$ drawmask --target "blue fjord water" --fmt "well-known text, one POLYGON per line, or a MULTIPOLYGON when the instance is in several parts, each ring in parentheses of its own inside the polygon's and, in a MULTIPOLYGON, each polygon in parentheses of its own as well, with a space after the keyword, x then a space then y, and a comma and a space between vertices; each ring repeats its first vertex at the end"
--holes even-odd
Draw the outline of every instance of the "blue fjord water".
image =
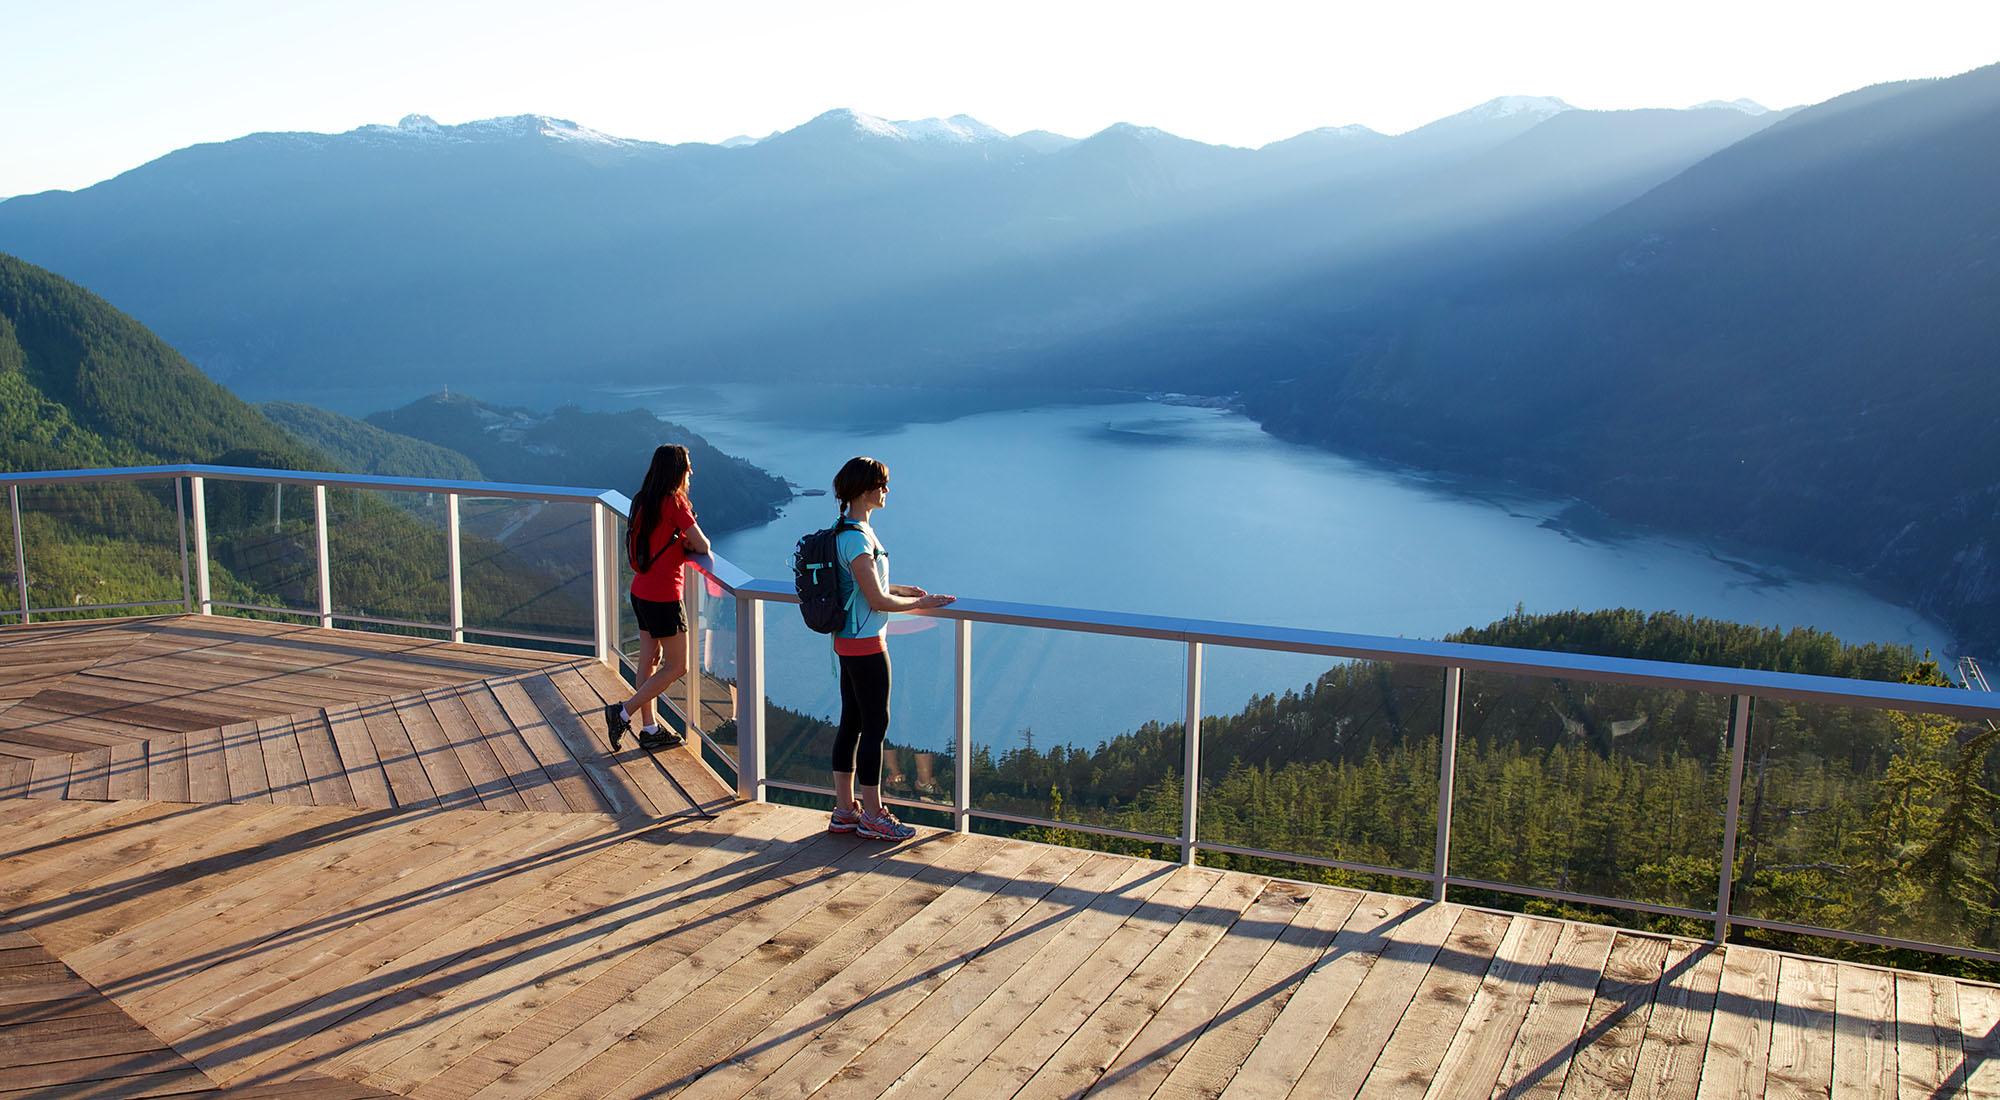
MULTIPOLYGON (((1766 625, 1819 627, 1852 642, 1881 641, 1946 651, 1946 628, 1810 563, 1784 563, 1594 520, 1574 503, 1432 478, 1275 440, 1233 411, 1118 398, 1087 404, 1045 404, 946 392, 830 388, 808 391, 725 386, 620 394, 612 406, 637 400, 805 488, 822 488, 850 454, 873 454, 892 468, 891 495, 875 526, 891 553, 892 579, 969 597, 1422 638, 1492 621, 1513 612, 1616 607, 1670 610, 1766 625)), ((1185 704, 1185 650, 1172 642, 1070 635, 980 624, 974 630, 974 738, 998 751, 1020 743, 1092 745, 1144 720, 1176 720, 1185 704)), ((896 681, 894 741, 942 750, 951 744, 951 626, 911 617, 891 628, 896 681)), ((806 631, 788 606, 769 608, 766 673, 773 702, 820 716, 839 709, 827 640, 806 631)), ((1205 713, 1235 712, 1254 694, 1299 688, 1332 663, 1326 659, 1210 648, 1202 687, 1205 713)), ((798 498, 773 523, 720 537, 722 553, 759 577, 784 578, 796 537, 834 518, 831 496, 798 498)), ((726 639, 715 639, 712 653, 727 661, 726 639)))

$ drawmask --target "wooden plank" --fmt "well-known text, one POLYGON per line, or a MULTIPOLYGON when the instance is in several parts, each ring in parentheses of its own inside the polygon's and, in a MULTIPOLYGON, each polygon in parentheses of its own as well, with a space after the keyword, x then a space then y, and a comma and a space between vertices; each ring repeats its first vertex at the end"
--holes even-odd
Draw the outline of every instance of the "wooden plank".
POLYGON ((450 689, 496 757, 516 791, 531 809, 552 812, 588 809, 569 805, 552 775, 546 770, 504 712, 488 686, 482 682, 450 689))
POLYGON ((573 811, 622 812, 628 805, 608 796, 593 776, 587 775, 582 763, 576 759, 519 682, 489 684, 493 697, 573 811))
POLYGON ((307 771, 298 742, 293 732, 293 719, 288 716, 260 718, 254 725, 259 750, 262 756, 268 778, 271 798, 274 803, 290 805, 314 805, 307 771))
POLYGON ((1172 869, 1166 864, 1102 857, 1089 862, 1044 899, 1027 917, 1034 932, 988 948, 927 998, 922 1009, 905 1016, 881 1038, 841 1068, 816 1094, 825 1098, 880 1096, 893 1082, 902 1082, 897 1092, 915 1096, 942 1096, 950 1092, 1025 1019, 1036 1003, 1162 886, 1172 869))
MULTIPOLYGON (((373 1036, 358 1035, 327 1051, 324 1068, 404 1093, 465 1059, 496 1036, 588 981, 647 939, 656 920, 738 862, 778 843, 790 844, 807 835, 794 829, 791 838, 780 836, 783 815, 770 815, 761 804, 732 820, 730 830, 696 831, 660 826, 607 850, 624 860, 579 867, 573 891, 526 917, 502 937, 511 950, 455 966, 368 1008, 373 1036)), ((317 1056, 319 1037, 300 1047, 299 1055, 317 1056)))
POLYGON ((147 795, 157 801, 187 802, 190 798, 187 754, 184 734, 170 733, 157 736, 147 742, 147 795))
POLYGON ((147 766, 148 744, 142 740, 111 748, 109 755, 108 797, 115 799, 143 799, 148 797, 147 766))
POLYGON ((70 759, 71 770, 66 797, 73 800, 109 800, 109 771, 111 764, 111 749, 105 748, 73 755, 70 759))
MULTIPOLYGON (((726 1010, 680 1036, 664 1037, 652 1048, 665 1050, 619 1081, 620 1065, 598 1072, 609 1057, 600 1058, 557 1084, 547 1094, 549 1100, 628 1100, 671 1093, 692 1083, 716 1064, 745 1047, 748 1040, 815 993, 842 980, 848 970, 884 940, 938 904, 962 880, 990 863, 1007 844, 995 838, 973 836, 945 851, 868 908, 850 915, 827 911, 826 918, 836 922, 827 936, 790 966, 726 1010)), ((632 1049, 629 1044, 609 1053, 615 1055, 632 1049)), ((801 929, 805 935, 815 934, 816 929, 801 929)))
POLYGON ((1891 971, 1842 963, 1837 967, 1832 1092, 1835 1100, 1894 1097, 1897 1092, 1897 1046, 1896 975, 1891 971))
POLYGON ((126 930, 120 935, 71 953, 69 959, 82 970, 115 981, 123 1004, 147 1020, 175 1011, 236 980, 231 965, 269 954, 286 945, 271 938, 282 934, 289 941, 311 934, 333 915, 340 921, 364 919, 366 912, 340 910, 358 897, 447 857, 453 845, 472 843, 505 823, 458 817, 423 817, 399 826, 394 833, 356 829, 304 850, 275 867, 126 930))
POLYGON ((96 1081, 131 1077, 166 1071, 186 1072, 189 1068, 185 1060, 170 1050, 161 1050, 106 1056, 0 1069, 0 1090, 74 1088, 96 1081))
POLYGON ((356 805, 356 800, 324 710, 315 709, 296 715, 293 720, 293 732, 305 770, 312 801, 319 805, 356 805))
MULTIPOLYGON (((633 745, 627 751, 612 754, 606 741, 603 755, 625 778, 628 784, 642 792, 657 817, 693 811, 694 803, 654 761, 654 755, 633 745)), ((546 713, 554 709, 570 717, 572 729, 581 731, 595 749, 600 742, 585 717, 593 719, 602 702, 597 693, 575 669, 551 671, 546 682, 550 689, 537 696, 536 680, 529 681, 530 693, 546 713)), ((667 750, 659 755, 670 756, 674 750, 667 750)))
POLYGON ((1176 869, 1161 887, 1078 965, 1053 976, 1060 981, 954 1091, 963 1095, 1012 1095, 1042 1069, 1049 1059, 1129 978, 1166 936, 1215 889, 1225 876, 1215 871, 1188 867, 1176 869))
POLYGON ((1722 951, 1712 945, 1676 940, 1671 949, 1637 1061, 1633 1096, 1642 1100, 1695 1100, 1713 1020, 1722 968, 1722 951))
POLYGON ((394 711, 415 751, 417 761, 428 778, 440 809, 479 809, 482 804, 465 769, 461 763, 422 694, 399 696, 392 701, 394 711))
POLYGON ((1954 1083, 1960 1076, 1963 1057, 1956 982, 1937 976, 1900 972, 1895 975, 1896 997, 1895 1008, 1898 1088, 1901 1096, 1927 1098, 1959 1090, 1954 1083))
MULTIPOLYGON (((654 1064, 661 1051, 683 1046, 681 1068, 664 1070, 669 1078, 700 1072, 696 1064, 715 1060, 715 1049, 682 1042, 732 1011, 768 983, 781 982, 802 968, 813 969, 829 952, 855 956, 867 946, 854 938, 853 925, 873 920, 880 904, 926 873, 933 872, 957 849, 970 843, 968 836, 946 833, 898 851, 892 859, 872 861, 863 872, 847 875, 831 897, 800 914, 791 924, 629 1033, 626 1039, 606 1049, 536 1094, 542 1100, 602 1100, 614 1086, 624 1093, 632 1077, 654 1064)), ((639 1090, 655 1094, 663 1090, 655 1087, 639 1090)), ((988 849, 987 844, 973 843, 973 848, 988 849)))
POLYGON ((36 757, 32 762, 30 782, 26 794, 28 798, 41 799, 64 799, 68 790, 70 767, 70 758, 67 754, 36 757))
POLYGON ((1511 919, 1503 915, 1467 910, 1460 913, 1437 958, 1423 976, 1410 1003, 1361 1087, 1361 1096, 1422 1100, 1433 1084, 1454 1036, 1458 1033, 1511 927, 1511 919))
POLYGON ((323 709, 319 718, 327 724, 336 747, 343 770, 356 804, 368 807, 395 807, 396 803, 375 746, 363 718, 364 705, 344 705, 323 709))
POLYGON ((1213 1097, 1225 1090, 1276 1019, 1315 968, 1346 923, 1367 897, 1362 892, 1321 886, 1310 893, 1303 908, 1180 1060, 1155 1094, 1162 1097, 1213 1097))
POLYGON ((1452 906, 1430 903, 1402 909, 1410 900, 1371 894, 1369 904, 1356 911, 1368 913, 1379 925, 1386 925, 1387 942, 1332 1025, 1325 1044, 1319 1048, 1300 1076, 1295 1092, 1324 1097, 1352 1097, 1357 1095, 1380 1052, 1385 1048, 1423 978, 1441 950, 1461 911, 1452 906))
POLYGON ((1765 1096, 1775 1097, 1828 1096, 1831 1087, 1834 1010, 1838 976, 1834 964, 1787 955, 1780 960, 1777 1002, 1775 1009, 1765 1096))
POLYGON ((1572 1056, 1595 998, 1596 987, 1616 937, 1612 928, 1575 923, 1565 924, 1495 1087, 1494 1095, 1558 1097, 1570 1070, 1572 1056))
POLYGON ((1024 915, 1090 857, 1084 852, 1051 848, 1038 851, 1026 845, 1013 848, 959 883, 921 914, 868 952, 835 981, 767 1027, 742 1053, 696 1080, 681 1092, 685 1100, 714 1100, 741 1096, 753 1089, 770 1094, 808 1095, 885 1033, 988 945, 1028 926, 1024 915))
POLYGON ((1303 913, 1308 888, 1271 880, 1222 939, 1185 978, 1110 1065, 1099 1087, 1148 1096, 1167 1078, 1201 1034, 1284 935, 1296 917, 1303 913))
POLYGON ((218 1081, 228 1085, 249 1076, 295 1042, 337 1024, 375 1000, 427 975, 444 961, 483 942, 494 932, 494 912, 514 897, 534 891, 564 870, 567 845, 600 825, 587 818, 504 815, 509 827, 355 903, 369 908, 371 916, 279 957, 262 959, 228 997, 201 1005, 199 1016, 145 1021, 154 1031, 186 1052, 218 1081), (439 899, 424 906, 394 901, 435 891, 439 899))
POLYGON ((227 724, 216 731, 221 741, 222 755, 227 772, 232 801, 238 803, 274 803, 260 739, 255 722, 227 724))
POLYGON ((1634 1082, 1639 1049, 1649 1023, 1654 999, 1662 979, 1670 942, 1653 936, 1620 933, 1613 945, 1560 1096, 1577 1100, 1629 1095, 1634 1082))
MULTIPOLYGON (((653 751, 647 754, 649 759, 665 770, 675 784, 696 807, 705 812, 718 812, 735 801, 735 791, 711 770, 701 757, 698 741, 692 740, 680 749, 653 751)), ((597 706, 629 697, 630 686, 614 673, 596 662, 585 662, 574 669, 598 695, 597 706)))
POLYGON ((505 769, 454 690, 440 689, 425 694, 425 702, 472 784, 473 790, 485 808, 496 810, 526 810, 530 807, 514 788, 505 769))
POLYGON ((540 710, 547 727, 559 737, 600 791, 620 809, 616 812, 634 811, 661 817, 663 813, 646 791, 628 778, 615 766, 606 761, 610 748, 603 732, 588 727, 546 674, 525 678, 520 686, 540 710))
POLYGON ((844 876, 829 872, 828 855, 833 871, 862 869, 872 860, 890 858, 884 850, 840 837, 806 843, 789 864, 795 869, 780 878, 758 882, 755 889, 737 888, 730 900, 738 915, 724 926, 694 921, 655 939, 646 952, 613 969, 541 1014, 539 1034, 526 1027, 513 1033, 527 1043, 504 1052, 490 1048, 455 1071, 451 1079, 467 1084, 491 1078, 478 1092, 490 1100, 534 1096, 675 1004, 786 928, 806 910, 837 892, 844 876))
POLYGON ((1960 982, 1958 986, 1963 1054, 1963 1068, 1959 1075, 1966 1096, 1986 1100, 2000 1099, 2000 988, 1980 983, 1960 982))
POLYGON ((383 700, 363 705, 358 710, 358 716, 368 734, 397 808, 436 808, 441 805, 427 773, 419 761, 418 755, 392 702, 383 700))
POLYGON ((221 729, 188 732, 183 738, 188 777, 188 800, 197 803, 220 803, 233 801, 225 748, 221 729))
POLYGON ((33 770, 31 758, 7 756, 0 756, 0 800, 27 797, 31 783, 33 770))
POLYGON ((1510 924, 1492 966, 1484 976, 1461 1025, 1451 1039, 1426 1096, 1430 1100, 1484 1100, 1492 1094, 1564 926, 1560 922, 1517 916, 1510 924))

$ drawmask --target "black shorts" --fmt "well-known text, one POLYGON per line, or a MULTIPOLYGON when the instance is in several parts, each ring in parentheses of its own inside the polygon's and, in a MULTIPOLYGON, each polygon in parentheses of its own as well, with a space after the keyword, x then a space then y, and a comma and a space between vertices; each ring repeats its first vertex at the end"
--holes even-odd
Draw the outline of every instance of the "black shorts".
POLYGON ((632 595, 630 601, 639 629, 643 632, 654 637, 668 637, 683 633, 687 629, 681 601, 651 601, 632 595))

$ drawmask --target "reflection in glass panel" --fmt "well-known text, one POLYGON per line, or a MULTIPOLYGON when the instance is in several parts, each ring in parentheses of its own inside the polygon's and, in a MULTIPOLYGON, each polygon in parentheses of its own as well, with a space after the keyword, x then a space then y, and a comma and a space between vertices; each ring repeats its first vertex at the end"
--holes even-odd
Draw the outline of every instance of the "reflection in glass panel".
POLYGON ((1407 870, 1429 871, 1434 863, 1444 670, 1209 646, 1205 649, 1199 835, 1206 841, 1407 870))
POLYGON ((1182 643, 980 623, 973 627, 972 798, 974 807, 1055 820, 1100 825, 1165 837, 1179 836, 1184 747, 1186 648, 1182 643))
MULTIPOLYGON (((151 601, 178 605, 184 601, 179 535, 174 508, 173 481, 165 480, 22 486, 20 494, 30 605, 42 609, 151 601)), ((0 600, 17 609, 19 599, 13 572, 13 535, 10 516, 0 516, 5 528, 6 589, 0 600)))
MULTIPOLYGON (((689 586, 700 593, 696 637, 696 647, 701 675, 701 714, 699 725, 727 757, 731 770, 735 768, 737 739, 735 722, 736 688, 737 607, 735 599, 711 579, 697 572, 689 586)), ((773 609, 783 613, 790 609, 777 604, 773 609)))
POLYGON ((467 630, 492 629, 593 641, 594 632, 591 602, 592 567, 590 505, 570 502, 463 497, 460 504, 464 613, 467 630))
POLYGON ((1983 722, 1945 716, 1760 699, 1755 702, 1743 784, 1732 911, 1752 917, 1992 951, 2000 946, 1995 878, 2000 878, 2000 804, 1990 792, 2000 788, 2000 773, 1992 751, 1997 734, 1983 722))
MULTIPOLYGON (((441 625, 449 620, 449 598, 445 494, 351 489, 328 489, 329 558, 333 608, 336 615, 357 615, 441 625)), ((309 569, 313 560, 309 552, 305 557, 309 569)))
MULTIPOLYGON (((921 616, 896 616, 890 621, 888 645, 892 664, 891 722, 884 749, 882 788, 887 796, 949 804, 952 797, 954 728, 952 724, 954 635, 951 621, 921 616)), ((765 609, 767 767, 770 778, 829 787, 831 756, 841 707, 837 664, 830 637, 810 632, 792 604, 768 604, 765 609)))
POLYGON ((204 486, 210 572, 211 596, 215 601, 304 610, 317 608, 317 575, 312 494, 310 487, 207 478, 204 486))
POLYGON ((19 605, 14 538, 13 508, 0 506, 0 622, 18 622, 19 605))
POLYGON ((1727 782, 1729 697, 1680 690, 1470 671, 1464 674, 1456 761, 1450 870, 1461 877, 1710 911, 1716 906, 1727 782))

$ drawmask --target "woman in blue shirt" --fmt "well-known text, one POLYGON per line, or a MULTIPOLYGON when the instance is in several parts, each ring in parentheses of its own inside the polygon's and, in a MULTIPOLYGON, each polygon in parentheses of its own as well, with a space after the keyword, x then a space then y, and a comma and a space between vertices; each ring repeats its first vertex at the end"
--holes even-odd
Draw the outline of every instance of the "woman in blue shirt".
POLYGON ((880 783, 884 743, 889 722, 890 665, 886 645, 886 629, 890 613, 942 607, 953 601, 953 596, 929 593, 917 586, 889 584, 888 555, 868 522, 873 512, 887 504, 888 467, 871 457, 850 458, 836 476, 832 487, 843 508, 836 541, 840 560, 848 565, 841 586, 846 618, 833 640, 839 668, 842 707, 831 763, 836 804, 828 827, 834 832, 851 832, 868 839, 892 841, 913 837, 914 830, 897 820, 881 802, 880 783))

